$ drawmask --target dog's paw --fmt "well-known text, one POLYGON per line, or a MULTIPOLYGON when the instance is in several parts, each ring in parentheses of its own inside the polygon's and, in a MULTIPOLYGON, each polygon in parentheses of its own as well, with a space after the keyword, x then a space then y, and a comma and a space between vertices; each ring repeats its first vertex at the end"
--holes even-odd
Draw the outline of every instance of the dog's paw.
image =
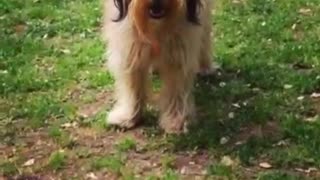
POLYGON ((219 65, 216 63, 211 63, 208 65, 202 65, 199 69, 197 73, 200 76, 208 76, 216 74, 220 69, 221 68, 220 65, 219 65))
POLYGON ((170 117, 172 118, 166 117, 162 117, 160 120, 160 124, 159 124, 161 128, 166 132, 164 133, 171 134, 183 134, 188 132, 188 120, 186 118, 180 117, 170 117))
POLYGON ((107 124, 116 126, 122 128, 129 129, 133 128, 138 124, 140 120, 140 116, 136 113, 132 113, 132 111, 130 111, 124 108, 118 107, 114 109, 109 113, 109 114, 106 121, 107 121, 107 124))

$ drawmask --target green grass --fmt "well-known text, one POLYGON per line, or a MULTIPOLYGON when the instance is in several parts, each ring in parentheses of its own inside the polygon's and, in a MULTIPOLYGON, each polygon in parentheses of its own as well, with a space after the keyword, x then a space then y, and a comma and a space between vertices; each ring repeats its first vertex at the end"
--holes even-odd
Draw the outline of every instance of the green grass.
POLYGON ((66 161, 67 156, 66 156, 65 152, 57 151, 58 152, 54 152, 50 155, 49 160, 47 166, 49 168, 56 171, 61 169, 65 166, 67 159, 66 161))
POLYGON ((257 179, 260 180, 300 180, 304 179, 303 177, 290 174, 281 172, 273 171, 275 172, 271 172, 263 173, 259 174, 257 179))
POLYGON ((136 147, 136 143, 134 139, 130 138, 126 138, 122 140, 116 145, 116 149, 121 152, 126 152, 130 150, 134 150, 136 147))
POLYGON ((227 166, 220 164, 215 164, 217 165, 213 165, 209 167, 209 174, 214 175, 220 177, 222 177, 230 179, 232 178, 232 167, 227 166))
POLYGON ((49 137, 50 137, 62 147, 67 148, 72 148, 75 144, 74 140, 70 137, 70 135, 59 127, 52 125, 53 126, 49 127, 48 132, 49 137))
POLYGON ((175 159, 176 158, 171 155, 164 155, 161 159, 161 165, 163 168, 169 170, 167 169, 172 169, 173 165, 174 166, 175 159))
POLYGON ((12 175, 17 173, 18 171, 18 170, 15 164, 11 162, 4 162, 0 164, 0 173, 4 175, 12 175))
MULTIPOLYGON (((140 153, 148 153, 155 151, 160 155, 160 166, 164 170, 162 179, 179 179, 179 174, 172 165, 177 154, 188 150, 196 151, 205 150, 215 159, 227 155, 240 162, 237 167, 227 168, 212 160, 209 170, 210 175, 232 178, 249 177, 256 179, 299 179, 307 173, 295 174, 297 168, 307 169, 311 167, 320 168, 320 125, 319 118, 312 122, 305 121, 320 114, 320 101, 316 98, 310 98, 311 93, 320 92, 320 0, 250 0, 240 1, 222 0, 216 2, 214 13, 214 58, 222 67, 221 74, 214 77, 198 79, 195 92, 200 123, 191 127, 190 134, 164 137, 153 122, 155 114, 151 112, 143 129, 148 137, 140 153), (267 160, 276 171, 266 172, 258 167, 259 162, 267 160), (225 136, 230 140, 225 144, 220 143, 225 136), (247 173, 246 168, 254 170, 253 176, 247 173), (283 141, 287 142, 283 145, 276 145, 283 141)), ((135 139, 115 138, 116 142, 108 147, 94 144, 110 137, 118 137, 119 133, 106 126, 104 122, 108 106, 93 116, 87 118, 79 117, 78 112, 83 105, 94 103, 99 92, 112 91, 114 81, 109 73, 103 68, 105 48, 100 38, 100 29, 102 1, 76 0, 60 0, 56 1, 38 0, 9 0, 0 2, 0 140, 0 150, 4 152, 0 156, 0 175, 14 175, 26 172, 33 168, 51 172, 63 172, 68 170, 66 163, 74 165, 92 163, 93 169, 98 172, 106 168, 129 178, 133 177, 130 169, 121 158, 105 156, 105 152, 113 151, 126 155, 139 150, 141 145, 135 139), (35 167, 23 167, 23 162, 13 161, 14 157, 29 158, 38 154, 49 164, 43 165, 43 159, 35 161, 35 167), (72 157, 71 164, 64 154, 59 153, 57 149, 67 149, 75 153, 78 158, 72 157), (77 122, 78 131, 86 131, 80 137, 73 128, 62 128, 61 124, 77 122), (51 153, 36 151, 29 146, 46 141, 49 147, 40 146, 51 153)), ((311 178, 319 178, 319 175, 311 174, 311 178)), ((159 82, 155 81, 155 85, 157 90, 159 82)), ((158 177, 152 174, 146 177, 158 177)), ((85 173, 78 176, 84 177, 85 173)))
POLYGON ((109 169, 109 170, 119 174, 120 172, 121 174, 121 169, 123 168, 124 164, 123 159, 122 161, 121 157, 111 156, 106 156, 104 157, 98 158, 94 160, 92 164, 92 168, 98 170, 105 168, 109 169))
POLYGON ((178 180, 179 178, 179 177, 173 170, 169 169, 167 170, 166 170, 162 178, 164 180, 178 180))

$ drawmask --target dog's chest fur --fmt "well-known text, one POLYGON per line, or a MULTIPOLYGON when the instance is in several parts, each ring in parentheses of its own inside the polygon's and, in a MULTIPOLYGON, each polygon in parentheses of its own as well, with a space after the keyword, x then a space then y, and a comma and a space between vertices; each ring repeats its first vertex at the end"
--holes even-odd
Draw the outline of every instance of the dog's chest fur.
MULTIPOLYGON (((119 61, 126 61, 131 54, 134 45, 140 60, 138 64, 142 65, 158 63, 158 62, 175 65, 179 65, 184 64, 184 67, 188 67, 197 66, 197 61, 196 60, 199 56, 203 34, 205 33, 205 26, 208 20, 209 6, 211 0, 202 0, 204 6, 201 10, 199 15, 200 19, 200 25, 194 25, 186 20, 184 12, 181 12, 177 17, 174 24, 170 26, 166 32, 158 32, 157 34, 161 48, 161 52, 159 56, 151 58, 150 53, 151 47, 140 42, 133 22, 132 17, 128 16, 120 22, 115 22, 111 21, 117 16, 117 9, 112 0, 108 0, 106 3, 104 21, 103 35, 108 44, 108 51, 110 55, 118 56, 119 61)), ((157 20, 153 20, 155 25, 157 25, 157 20)))

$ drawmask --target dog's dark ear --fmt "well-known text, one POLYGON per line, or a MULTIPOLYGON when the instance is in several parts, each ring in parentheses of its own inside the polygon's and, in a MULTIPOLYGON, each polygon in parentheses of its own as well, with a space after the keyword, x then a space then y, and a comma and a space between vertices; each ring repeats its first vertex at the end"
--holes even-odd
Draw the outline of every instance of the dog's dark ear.
POLYGON ((117 18, 112 21, 117 22, 118 22, 122 20, 127 16, 128 12, 128 7, 131 0, 113 0, 115 5, 119 12, 119 14, 117 18))
POLYGON ((200 24, 198 14, 200 6, 201 5, 200 0, 186 0, 186 4, 187 12, 186 17, 187 15, 187 20, 195 24, 200 24))

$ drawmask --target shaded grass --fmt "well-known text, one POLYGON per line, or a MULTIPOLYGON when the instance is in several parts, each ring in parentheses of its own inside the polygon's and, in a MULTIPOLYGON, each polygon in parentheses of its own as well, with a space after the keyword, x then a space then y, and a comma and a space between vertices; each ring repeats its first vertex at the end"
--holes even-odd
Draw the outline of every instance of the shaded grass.
POLYGON ((273 172, 261 173, 259 174, 257 179, 260 180, 299 180, 304 179, 303 177, 296 175, 280 172, 278 171, 275 171, 273 172))
MULTIPOLYGON (((312 157, 318 159, 319 146, 318 141, 318 123, 307 123, 303 121, 309 116, 307 112, 312 110, 312 106, 308 105, 308 97, 301 101, 296 99, 300 96, 307 96, 319 90, 319 53, 318 33, 319 29, 315 26, 320 22, 318 17, 319 7, 316 1, 288 1, 284 2, 251 0, 243 2, 234 3, 230 1, 224 1, 218 2, 218 8, 215 13, 215 59, 222 64, 223 71, 221 76, 215 79, 207 79, 200 82, 196 89, 196 96, 200 111, 206 113, 201 115, 200 125, 196 125, 189 135, 172 138, 178 149, 185 148, 229 148, 220 145, 220 138, 225 137, 236 136, 240 129, 249 125, 260 126, 272 121, 279 125, 280 137, 276 138, 259 138, 253 141, 246 139, 248 143, 234 150, 246 165, 249 157, 259 155, 268 149, 272 149, 272 145, 283 138, 290 138, 292 142, 302 148, 300 155, 307 159, 312 157), (311 13, 307 15, 301 13, 301 8, 310 8, 311 13), (296 65, 302 63, 304 68, 296 68, 296 65), (297 39, 297 32, 305 34, 297 39), (232 118, 229 117, 232 112, 232 118)), ((278 150, 286 154, 294 153, 294 149, 284 149, 278 150)), ((312 164, 318 165, 317 159, 312 164)))

